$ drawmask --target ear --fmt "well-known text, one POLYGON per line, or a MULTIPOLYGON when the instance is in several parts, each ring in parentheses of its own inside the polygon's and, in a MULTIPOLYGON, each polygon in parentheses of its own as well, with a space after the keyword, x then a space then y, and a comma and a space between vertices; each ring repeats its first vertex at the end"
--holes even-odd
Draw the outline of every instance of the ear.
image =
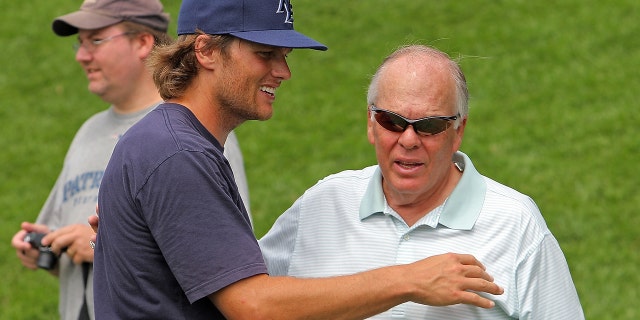
POLYGON ((367 112, 367 134, 369 142, 373 145, 375 142, 373 129, 374 121, 376 120, 372 120, 372 113, 369 109, 367 112))
POLYGON ((204 48, 207 40, 208 40, 208 35, 200 35, 196 38, 194 48, 195 46, 195 53, 196 57, 202 68, 213 70, 215 65, 218 60, 218 50, 205 50, 201 49, 204 48))
POLYGON ((154 36, 148 33, 142 33, 137 36, 136 40, 138 45, 139 45, 138 50, 140 59, 144 60, 145 59, 146 59, 154 48, 155 42, 154 36))
POLYGON ((461 122, 459 126, 456 130, 456 135, 454 145, 454 150, 459 150, 460 146, 461 146, 464 133, 464 130, 466 126, 468 116, 465 116, 461 121, 461 122))

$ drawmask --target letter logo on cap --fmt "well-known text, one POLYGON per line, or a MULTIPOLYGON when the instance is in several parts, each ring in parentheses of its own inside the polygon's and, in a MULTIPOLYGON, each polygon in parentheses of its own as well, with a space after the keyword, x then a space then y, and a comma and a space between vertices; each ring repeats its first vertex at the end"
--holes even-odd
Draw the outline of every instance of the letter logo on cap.
POLYGON ((293 17, 292 6, 290 2, 290 0, 280 0, 278 8, 276 12, 277 13, 281 13, 285 12, 286 14, 285 21, 283 22, 288 23, 293 23, 293 17))

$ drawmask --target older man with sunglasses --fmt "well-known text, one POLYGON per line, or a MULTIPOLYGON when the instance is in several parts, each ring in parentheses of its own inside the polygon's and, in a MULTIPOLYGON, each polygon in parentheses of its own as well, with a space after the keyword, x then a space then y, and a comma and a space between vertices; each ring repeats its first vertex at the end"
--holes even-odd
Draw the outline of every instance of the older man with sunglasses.
POLYGON ((445 54, 430 47, 415 45, 399 49, 385 60, 372 78, 368 94, 368 139, 375 149, 378 165, 355 171, 346 171, 327 177, 308 190, 276 222, 272 229, 259 242, 271 274, 304 277, 324 277, 348 274, 390 265, 409 263, 427 257, 450 252, 470 253, 485 265, 497 284, 506 289, 502 295, 481 294, 495 302, 496 307, 484 309, 468 305, 428 306, 407 302, 374 317, 378 319, 583 319, 584 315, 565 258, 556 240, 547 227, 534 201, 527 196, 479 174, 467 156, 459 150, 468 116, 468 93, 464 76, 458 65, 445 54))

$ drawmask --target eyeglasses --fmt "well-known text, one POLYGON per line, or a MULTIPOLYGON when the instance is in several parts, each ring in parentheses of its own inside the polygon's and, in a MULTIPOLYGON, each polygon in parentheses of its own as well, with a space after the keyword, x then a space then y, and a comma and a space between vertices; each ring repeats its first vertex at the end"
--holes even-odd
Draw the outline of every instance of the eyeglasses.
POLYGON ((85 50, 91 53, 95 52, 98 46, 116 38, 121 36, 133 34, 135 33, 130 31, 110 36, 106 38, 102 39, 92 39, 85 41, 81 41, 83 40, 79 39, 78 42, 73 44, 73 48, 76 53, 80 48, 80 47, 84 47, 85 50))
POLYGON ((394 132, 404 132, 409 125, 411 125, 416 133, 422 136, 436 135, 443 132, 451 126, 451 121, 457 120, 460 115, 458 114, 454 116, 434 116, 413 120, 408 119, 391 111, 376 108, 372 103, 370 109, 374 113, 374 117, 377 123, 387 130, 394 132))

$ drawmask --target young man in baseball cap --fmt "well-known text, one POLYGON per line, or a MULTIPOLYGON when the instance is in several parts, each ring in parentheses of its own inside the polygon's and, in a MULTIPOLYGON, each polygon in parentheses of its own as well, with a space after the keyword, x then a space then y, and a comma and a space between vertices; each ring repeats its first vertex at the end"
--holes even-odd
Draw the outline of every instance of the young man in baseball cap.
POLYGON ((406 265, 383 268, 348 276, 319 279, 300 279, 289 277, 270 277, 232 177, 231 170, 222 156, 222 146, 230 131, 247 120, 267 120, 272 116, 277 89, 291 74, 286 59, 294 48, 327 49, 324 45, 294 30, 292 6, 288 0, 185 0, 182 5, 178 21, 178 42, 155 51, 149 62, 154 66, 154 78, 165 103, 159 106, 126 133, 116 147, 105 173, 99 196, 100 230, 97 235, 95 289, 96 314, 102 319, 295 319, 355 319, 370 316, 407 301, 429 304, 469 303, 485 307, 493 306, 490 301, 469 290, 499 294, 501 290, 473 257, 466 255, 444 255, 406 265))
MULTIPOLYGON (((23 222, 20 229, 11 240, 21 264, 31 269, 45 268, 59 278, 59 307, 60 319, 93 319, 93 287, 92 278, 93 252, 89 246, 88 238, 93 232, 86 222, 88 217, 95 212, 99 185, 110 155, 118 139, 131 125, 139 120, 162 101, 151 76, 152 72, 146 65, 147 58, 156 45, 169 44, 172 40, 167 33, 169 15, 163 11, 163 5, 157 0, 86 0, 79 10, 59 17, 53 21, 52 29, 59 36, 77 36, 75 59, 86 74, 89 90, 111 106, 94 115, 84 123, 75 136, 66 155, 62 170, 35 223, 23 222), (33 247, 24 237, 31 232, 46 234, 42 243, 53 250, 47 256, 60 257, 47 264, 38 264, 39 250, 33 247)), ((238 185, 246 187, 242 157, 236 140, 228 139, 225 154, 234 160, 234 176, 239 178, 238 185)))

